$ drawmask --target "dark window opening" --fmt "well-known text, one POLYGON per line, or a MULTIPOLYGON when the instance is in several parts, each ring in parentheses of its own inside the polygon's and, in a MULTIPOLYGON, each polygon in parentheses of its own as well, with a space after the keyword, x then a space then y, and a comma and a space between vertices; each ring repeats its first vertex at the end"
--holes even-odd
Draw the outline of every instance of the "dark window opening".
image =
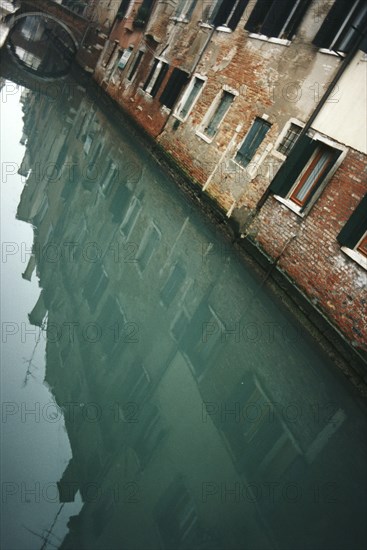
MULTIPOLYGON (((363 0, 354 1, 352 0, 336 0, 326 17, 321 27, 313 40, 313 44, 320 48, 347 53, 359 38, 366 28, 367 20, 367 3, 363 0)), ((362 51, 367 52, 367 37, 361 46, 362 51)))
POLYGON ((183 88, 187 83, 190 76, 185 72, 178 68, 174 68, 172 73, 159 99, 160 103, 171 109, 173 107, 183 88))
POLYGON ((310 3, 310 0, 258 0, 244 28, 250 32, 264 35, 268 37, 286 39, 290 40, 295 33, 310 3))

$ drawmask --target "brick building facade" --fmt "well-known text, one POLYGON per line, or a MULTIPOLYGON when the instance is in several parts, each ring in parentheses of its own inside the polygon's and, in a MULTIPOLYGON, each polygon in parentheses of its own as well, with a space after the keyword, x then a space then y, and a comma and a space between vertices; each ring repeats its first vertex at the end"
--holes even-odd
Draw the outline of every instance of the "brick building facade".
POLYGON ((114 25, 97 67, 95 78, 107 91, 163 148, 174 160, 238 225, 241 236, 250 240, 270 258, 278 261, 278 266, 351 343, 362 353, 366 351, 366 274, 367 262, 366 239, 367 225, 363 199, 367 192, 366 173, 366 40, 363 36, 367 14, 364 3, 306 1, 290 2, 204 1, 150 1, 143 24, 136 26, 129 16, 140 8, 141 2, 121 3, 126 12, 114 25))

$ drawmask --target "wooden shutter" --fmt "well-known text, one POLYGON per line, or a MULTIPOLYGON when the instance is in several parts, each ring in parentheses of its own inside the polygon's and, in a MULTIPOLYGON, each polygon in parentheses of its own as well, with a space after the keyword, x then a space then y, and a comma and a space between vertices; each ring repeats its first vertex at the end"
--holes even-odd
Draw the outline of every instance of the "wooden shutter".
POLYGON ((248 0, 240 0, 237 5, 228 23, 228 27, 232 30, 236 30, 235 29, 241 18, 248 3, 248 0))
POLYGON ((250 162, 256 151, 263 140, 271 125, 263 119, 257 118, 252 125, 247 135, 236 156, 240 158, 238 159, 242 166, 247 166, 250 162))
POLYGON ((261 33, 267 36, 284 38, 286 36, 291 38, 300 22, 302 17, 310 2, 309 0, 300 2, 287 25, 287 29, 285 29, 284 36, 279 36, 286 22, 294 7, 295 1, 293 0, 283 0, 280 2, 273 2, 271 7, 268 12, 261 27, 261 33))
POLYGON ((367 193, 361 201, 351 216, 346 224, 340 232, 337 237, 338 242, 343 246, 353 249, 361 238, 364 233, 367 229, 367 193))
POLYGON ((313 40, 313 44, 320 48, 329 48, 330 45, 333 39, 336 35, 345 19, 351 7, 351 0, 336 0, 326 17, 321 27, 313 40))
POLYGON ((289 156, 280 168, 273 180, 270 186, 270 190, 275 194, 284 197, 286 196, 298 177, 318 145, 317 141, 312 139, 308 136, 303 136, 297 140, 289 156))
POLYGON ((174 68, 174 69, 159 99, 160 103, 171 109, 174 105, 177 99, 180 94, 183 87, 187 84, 189 77, 187 73, 178 68, 174 68))
POLYGON ((274 0, 258 0, 245 26, 245 29, 251 32, 257 33, 260 29, 266 15, 269 11, 274 0))

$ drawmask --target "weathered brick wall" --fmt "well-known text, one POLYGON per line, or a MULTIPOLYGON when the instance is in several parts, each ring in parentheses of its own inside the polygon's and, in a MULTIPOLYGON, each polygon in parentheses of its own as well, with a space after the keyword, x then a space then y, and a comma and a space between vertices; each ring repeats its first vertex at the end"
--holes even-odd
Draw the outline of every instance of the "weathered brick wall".
POLYGON ((366 350, 367 334, 367 274, 365 270, 341 251, 337 236, 367 191, 367 160, 365 155, 350 149, 345 159, 308 214, 301 218, 271 196, 267 201, 249 230, 267 254, 274 258, 278 257, 291 237, 296 235, 282 255, 278 264, 311 299, 356 346, 366 350))

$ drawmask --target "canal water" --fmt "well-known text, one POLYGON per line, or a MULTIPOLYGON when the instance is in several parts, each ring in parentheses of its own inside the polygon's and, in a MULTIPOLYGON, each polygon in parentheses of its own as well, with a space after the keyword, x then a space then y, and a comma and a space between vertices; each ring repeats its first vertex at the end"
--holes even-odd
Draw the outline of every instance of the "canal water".
POLYGON ((366 548, 366 409, 332 362, 294 316, 285 309, 281 293, 274 294, 246 260, 240 260, 222 235, 212 226, 178 188, 173 178, 155 162, 141 139, 119 113, 101 107, 78 82, 64 80, 49 97, 5 83, 1 94, 2 320, 2 549, 7 550, 50 549, 121 549, 306 550, 366 548))

